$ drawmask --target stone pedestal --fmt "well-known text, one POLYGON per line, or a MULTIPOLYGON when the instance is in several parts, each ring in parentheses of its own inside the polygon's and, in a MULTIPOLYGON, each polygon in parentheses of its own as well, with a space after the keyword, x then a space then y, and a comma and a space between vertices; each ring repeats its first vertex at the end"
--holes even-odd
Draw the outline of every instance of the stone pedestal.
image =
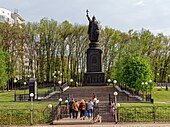
POLYGON ((102 51, 99 47, 99 42, 92 42, 89 44, 89 48, 87 50, 87 71, 84 75, 84 85, 87 86, 100 85, 98 86, 103 85, 108 85, 105 82, 105 75, 103 71, 102 73, 102 51))

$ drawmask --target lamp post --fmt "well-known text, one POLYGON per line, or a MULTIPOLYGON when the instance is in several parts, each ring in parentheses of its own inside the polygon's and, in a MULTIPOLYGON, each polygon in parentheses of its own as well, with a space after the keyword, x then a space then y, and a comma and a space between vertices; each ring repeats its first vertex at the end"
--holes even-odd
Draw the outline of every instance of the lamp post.
POLYGON ((110 85, 111 79, 109 79, 107 80, 108 84, 109 85, 110 85))
POLYGON ((65 102, 67 107, 68 100, 66 98, 65 102))
POLYGON ((56 80, 56 76, 54 74, 54 91, 56 91, 56 86, 55 82, 56 80))
MULTIPOLYGON (((148 96, 147 96, 147 89, 146 89, 146 91, 145 91, 145 88, 144 91, 146 92, 145 99, 146 99, 146 102, 148 100, 148 96)), ((145 82, 146 88, 147 88, 148 82, 145 82)), ((145 93, 144 93, 145 94, 145 93)))
POLYGON ((26 87, 26 82, 24 80, 24 101, 25 99, 25 93, 26 95, 25 91, 26 87))
POLYGON ((62 81, 59 80, 58 82, 59 86, 59 99, 61 96, 61 87, 62 81))
POLYGON ((60 116, 60 120, 62 117, 61 110, 61 106, 62 98, 59 98, 59 102, 60 110, 59 112, 60 116))
POLYGON ((53 105, 52 104, 48 104, 48 108, 51 109, 51 113, 52 121, 54 117, 53 116, 53 105))
POLYGON ((67 114, 69 113, 69 109, 68 102, 69 102, 67 98, 65 101, 66 104, 67 114))
POLYGON ((97 107, 98 106, 99 100, 97 98, 96 103, 97 107))
POLYGON ((144 84, 146 83, 142 82, 141 85, 142 83, 142 87, 143 97, 143 101, 144 99, 144 84))
POLYGON ((148 83, 149 82, 145 82, 146 88, 148 84, 148 83))
POLYGON ((30 93, 31 103, 31 125, 33 125, 33 101, 34 93, 30 93))
POLYGON ((15 88, 15 94, 16 92, 16 86, 17 80, 18 79, 14 78, 15 88))
POLYGON ((63 75, 64 74, 60 73, 61 80, 63 83, 63 75))
POLYGON ((25 92, 26 82, 24 80, 24 95, 25 97, 25 92))
POLYGON ((113 81, 114 85, 115 86, 117 82, 117 80, 115 80, 113 81))
POLYGON ((76 80, 75 85, 76 88, 78 86, 78 82, 76 80))
POLYGON ((117 98, 118 92, 114 92, 115 100, 115 122, 117 125, 117 98))
POLYGON ((73 81, 72 77, 70 80, 71 86, 72 86, 73 81))
POLYGON ((156 82, 155 80, 156 84, 156 87, 158 85, 157 82, 158 82, 157 78, 158 80, 159 73, 157 73, 156 76, 156 82))
POLYGON ((17 81, 15 77, 14 79, 15 89, 14 98, 15 102, 16 100, 16 85, 17 81))
POLYGON ((152 97, 151 90, 152 92, 152 80, 150 78, 149 82, 150 88, 150 101, 152 97))
POLYGON ((94 101, 94 105, 96 105, 97 98, 95 96, 94 101))
POLYGON ((61 107, 62 98, 59 98, 59 104, 61 107))

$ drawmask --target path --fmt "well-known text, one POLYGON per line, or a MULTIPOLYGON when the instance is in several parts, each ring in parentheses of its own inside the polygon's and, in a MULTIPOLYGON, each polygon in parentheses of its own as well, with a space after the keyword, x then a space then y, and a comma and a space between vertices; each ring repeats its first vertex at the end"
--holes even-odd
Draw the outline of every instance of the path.
MULTIPOLYGON (((170 123, 154 123, 156 124, 152 123, 122 123, 118 124, 108 123, 103 123, 99 124, 95 124, 89 125, 90 124, 86 125, 40 125, 30 126, 33 127, 170 127, 170 123)), ((10 126, 12 125, 4 126, 6 125, 2 126, 1 124, 1 127, 24 127, 22 126, 10 126)), ((29 126, 23 126, 26 127, 31 127, 29 126)))

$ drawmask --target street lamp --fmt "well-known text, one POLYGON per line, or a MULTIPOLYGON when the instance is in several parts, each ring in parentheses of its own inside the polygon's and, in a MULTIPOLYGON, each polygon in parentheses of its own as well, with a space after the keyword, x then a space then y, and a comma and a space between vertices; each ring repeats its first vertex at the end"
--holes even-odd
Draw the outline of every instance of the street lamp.
POLYGON ((56 86, 55 82, 56 80, 56 76, 54 74, 54 91, 56 91, 56 86))
POLYGON ((118 92, 114 92, 115 100, 115 122, 117 125, 117 98, 118 92))
POLYGON ((95 96, 94 101, 94 106, 96 104, 97 98, 95 96))
POLYGON ((65 100, 66 106, 67 111, 68 113, 68 108, 69 110, 68 105, 68 100, 67 99, 65 100))
POLYGON ((33 125, 33 101, 34 93, 30 93, 31 103, 31 125, 33 125))
POLYGON ((24 80, 24 101, 25 99, 25 94, 26 84, 27 84, 24 80))
POLYGON ((144 99, 144 84, 146 83, 142 82, 141 85, 142 83, 142 87, 143 97, 143 101, 144 99))
POLYGON ((63 81, 62 76, 64 74, 60 73, 61 80, 63 81))
POLYGON ((62 81, 58 81, 59 87, 59 99, 61 96, 61 87, 62 81))
POLYGON ((61 107, 62 98, 59 98, 59 104, 61 107))
POLYGON ((149 82, 150 86, 150 101, 152 97, 151 91, 152 89, 151 83, 152 85, 152 80, 150 78, 149 82))
POLYGON ((155 83, 156 81, 156 85, 158 85, 157 82, 158 82, 157 78, 158 80, 159 73, 157 73, 156 75, 156 79, 155 83))
POLYGON ((59 102, 60 110, 59 112, 60 116, 60 120, 62 117, 61 110, 61 106, 62 98, 59 98, 59 102))
POLYGON ((117 80, 115 80, 113 81, 114 85, 115 86, 117 82, 117 80))
MULTIPOLYGON (((146 88, 148 84, 148 83, 149 82, 145 82, 146 88)), ((147 91, 146 90, 146 92, 147 92, 147 91)))
POLYGON ((24 95, 25 97, 25 92, 26 82, 24 80, 24 95))
POLYGON ((50 104, 49 103, 48 108, 52 108, 53 106, 54 105, 50 104))
POLYGON ((16 100, 16 86, 17 80, 18 79, 14 78, 15 90, 14 97, 15 95, 15 102, 16 100))
POLYGON ((110 85, 111 79, 109 79, 107 80, 108 84, 109 85, 110 85))
POLYGON ((99 101, 97 98, 96 103, 98 106, 99 101))
POLYGON ((74 79, 70 79, 71 85, 72 87, 73 80, 74 79))
POLYGON ((76 80, 75 85, 76 88, 78 86, 78 82, 76 80))
POLYGON ((66 98, 65 103, 68 103, 68 100, 66 98))
POLYGON ((16 91, 16 87, 17 79, 15 77, 14 81, 15 85, 15 93, 16 91))
POLYGON ((52 121, 54 117, 53 116, 53 105, 52 104, 48 104, 48 108, 51 109, 51 113, 52 121))

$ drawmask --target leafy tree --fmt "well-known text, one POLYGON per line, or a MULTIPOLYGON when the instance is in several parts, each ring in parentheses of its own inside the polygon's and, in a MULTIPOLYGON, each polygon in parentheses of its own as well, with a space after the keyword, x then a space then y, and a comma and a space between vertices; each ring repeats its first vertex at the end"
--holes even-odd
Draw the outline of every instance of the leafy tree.
POLYGON ((146 83, 145 85, 145 82, 149 82, 150 79, 152 79, 152 71, 150 66, 146 59, 139 57, 131 57, 133 58, 129 58, 124 61, 124 66, 123 66, 121 78, 122 78, 122 82, 128 86, 137 90, 145 90, 145 91, 149 89, 151 87, 146 83), (141 83, 143 82, 144 84, 141 83))
POLYGON ((0 88, 4 90, 7 86, 8 77, 7 70, 8 72, 7 68, 8 70, 7 66, 7 63, 8 53, 3 51, 1 47, 0 49, 0 88))

